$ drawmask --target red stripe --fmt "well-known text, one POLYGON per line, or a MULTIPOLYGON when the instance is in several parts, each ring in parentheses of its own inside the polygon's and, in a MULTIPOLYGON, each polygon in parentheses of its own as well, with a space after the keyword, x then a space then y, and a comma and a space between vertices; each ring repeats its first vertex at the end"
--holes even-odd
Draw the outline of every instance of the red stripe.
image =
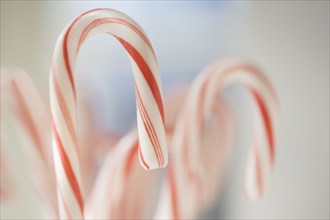
POLYGON ((262 170, 260 162, 260 157, 259 152, 256 145, 255 144, 254 150, 255 155, 256 171, 256 180, 258 189, 259 197, 262 198, 263 196, 264 191, 263 188, 263 179, 262 170))
POLYGON ((131 44, 119 37, 114 35, 120 42, 134 60, 135 62, 138 66, 149 86, 157 104, 157 106, 161 115, 162 120, 163 124, 165 124, 163 103, 159 87, 158 86, 157 82, 153 74, 148 65, 142 56, 131 44))
POLYGON ((251 88, 250 90, 254 97, 258 105, 261 112, 262 118, 266 128, 267 138, 268 142, 270 151, 270 155, 272 164, 273 164, 275 155, 274 143, 273 130, 272 125, 267 108, 257 91, 251 88))
POLYGON ((141 99, 137 98, 137 104, 139 111, 141 114, 142 120, 145 128, 147 132, 149 138, 153 147, 157 160, 158 164, 158 166, 160 166, 160 162, 157 149, 156 148, 154 141, 154 139, 153 139, 151 134, 150 133, 150 129, 148 125, 147 123, 146 125, 146 121, 144 113, 142 109, 141 102, 140 104, 140 100, 141 99))
POLYGON ((70 135, 75 147, 76 152, 78 152, 78 147, 77 149, 78 143, 77 136, 74 128, 72 119, 69 111, 68 106, 67 106, 60 88, 56 78, 56 75, 53 69, 53 73, 52 76, 54 88, 58 104, 62 113, 64 119, 69 131, 70 135))
POLYGON ((80 208, 81 213, 83 213, 83 201, 80 188, 77 180, 72 168, 71 164, 67 155, 65 151, 57 131, 56 126, 55 126, 53 117, 52 116, 52 121, 53 133, 56 143, 57 148, 59 155, 60 155, 63 166, 65 172, 71 187, 80 208))
POLYGON ((152 124, 149 116, 147 111, 146 110, 145 106, 143 105, 141 97, 139 91, 136 86, 136 92, 138 96, 138 99, 142 108, 144 115, 145 116, 147 120, 146 121, 148 125, 149 129, 151 129, 151 131, 150 131, 156 145, 155 146, 158 154, 160 158, 160 166, 163 166, 164 160, 163 155, 159 142, 158 137, 155 131, 153 124, 152 124))
POLYGON ((74 23, 77 21, 75 20, 69 27, 65 34, 63 42, 63 57, 66 70, 69 78, 73 93, 75 100, 76 98, 76 91, 73 76, 72 70, 70 64, 70 60, 69 60, 67 44, 68 36, 74 23))

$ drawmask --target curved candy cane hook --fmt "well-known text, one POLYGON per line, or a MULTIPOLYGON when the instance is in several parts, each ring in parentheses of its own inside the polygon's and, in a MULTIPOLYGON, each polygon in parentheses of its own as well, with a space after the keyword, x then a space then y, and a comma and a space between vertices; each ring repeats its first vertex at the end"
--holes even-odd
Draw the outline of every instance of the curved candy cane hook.
MULTIPOLYGON (((254 142, 249 155, 245 178, 245 191, 250 199, 255 199, 263 197, 268 188, 275 158, 275 143, 276 127, 279 111, 279 103, 275 92, 271 84, 262 72, 254 66, 246 62, 235 59, 228 59, 213 64, 207 68, 196 82, 192 89, 190 99, 190 116, 201 120, 207 118, 210 113, 214 101, 218 96, 218 92, 229 86, 236 85, 242 86, 250 92, 254 100, 256 107, 256 112, 254 134, 254 142), (202 104, 203 108, 196 108, 202 104)), ((198 157, 199 146, 198 133, 196 126, 188 121, 192 127, 189 130, 189 136, 188 140, 192 157, 198 157)), ((198 168, 195 164, 190 164, 193 169, 198 168)))
POLYGON ((270 174, 273 168, 275 153, 275 131, 279 109, 279 105, 277 97, 272 86, 265 76, 261 71, 254 66, 241 60, 227 59, 213 64, 206 68, 194 81, 191 87, 183 109, 178 120, 178 124, 174 132, 173 143, 176 152, 173 156, 171 165, 169 169, 168 188, 168 193, 167 204, 168 209, 166 217, 175 219, 197 217, 200 207, 199 203, 203 200, 203 194, 209 197, 208 188, 203 187, 208 180, 207 175, 210 171, 210 167, 206 167, 211 163, 206 163, 202 153, 205 148, 202 141, 205 136, 201 131, 214 114, 214 110, 219 100, 219 91, 222 91, 229 86, 238 85, 242 86, 250 91, 254 99, 256 106, 256 111, 254 135, 255 142, 250 153, 245 178, 245 191, 250 198, 261 198, 268 187, 270 180, 270 174))
POLYGON ((125 49, 130 60, 134 76, 136 96, 138 129, 140 146, 139 153, 141 163, 144 168, 149 169, 164 167, 167 163, 167 151, 164 124, 164 112, 161 82, 157 61, 153 50, 148 38, 138 24, 124 14, 118 11, 107 9, 96 9, 87 12, 79 16, 65 28, 58 40, 55 47, 50 74, 50 96, 53 131, 53 148, 58 190, 60 213, 61 218, 83 218, 83 198, 81 190, 79 156, 79 150, 77 141, 76 102, 76 93, 74 75, 74 69, 78 52, 80 47, 87 37, 99 33, 107 33, 115 37, 122 45, 125 49))

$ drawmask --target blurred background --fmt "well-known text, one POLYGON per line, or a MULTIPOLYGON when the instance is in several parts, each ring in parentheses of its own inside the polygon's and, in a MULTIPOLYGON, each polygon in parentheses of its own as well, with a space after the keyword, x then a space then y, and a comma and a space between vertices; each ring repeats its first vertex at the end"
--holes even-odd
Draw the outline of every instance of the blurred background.
MULTIPOLYGON (((157 55, 165 94, 184 83, 191 81, 205 66, 216 58, 241 57, 252 61, 265 71, 277 90, 281 104, 281 116, 275 174, 272 183, 270 193, 261 202, 252 202, 245 198, 242 188, 244 168, 247 148, 236 146, 221 194, 216 205, 204 217, 231 219, 329 219, 329 1, 242 1, 160 2, 56 1, 1 1, 1 67, 10 68, 15 66, 27 71, 47 99, 48 93, 48 80, 52 51, 57 38, 67 23, 80 14, 93 8, 105 7, 117 9, 127 14, 141 25, 149 37, 157 55)), ((88 96, 92 98, 99 126, 106 131, 122 134, 128 131, 135 122, 135 105, 133 80, 127 56, 119 44, 112 38, 105 35, 100 35, 88 39, 80 51, 76 68, 78 87, 83 85, 87 90, 88 96), (121 117, 125 118, 125 122, 119 123, 121 117)), ((13 201, 5 204, 1 202, 0 219, 36 219, 42 216, 38 208, 38 202, 26 177, 28 171, 24 169, 18 150, 10 148, 8 156, 18 190, 13 201)), ((228 97, 238 96, 233 92, 228 97)), ((244 118, 244 113, 240 113, 240 118, 244 118)), ((236 145, 245 140, 241 138, 236 145)))

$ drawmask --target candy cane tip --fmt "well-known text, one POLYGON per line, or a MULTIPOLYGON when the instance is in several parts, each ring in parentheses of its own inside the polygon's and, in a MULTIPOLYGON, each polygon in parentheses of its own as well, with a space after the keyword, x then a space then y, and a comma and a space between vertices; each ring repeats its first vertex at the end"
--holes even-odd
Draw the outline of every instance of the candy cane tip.
POLYGON ((146 170, 153 170, 157 169, 166 168, 168 163, 167 159, 165 160, 164 161, 162 164, 151 165, 147 164, 146 163, 145 161, 141 159, 141 156, 140 158, 140 163, 142 167, 146 170))
POLYGON ((163 155, 162 162, 153 161, 149 161, 147 162, 144 157, 140 152, 139 154, 139 160, 142 167, 146 170, 152 170, 159 169, 167 167, 168 161, 167 151, 165 155, 163 152, 163 155))

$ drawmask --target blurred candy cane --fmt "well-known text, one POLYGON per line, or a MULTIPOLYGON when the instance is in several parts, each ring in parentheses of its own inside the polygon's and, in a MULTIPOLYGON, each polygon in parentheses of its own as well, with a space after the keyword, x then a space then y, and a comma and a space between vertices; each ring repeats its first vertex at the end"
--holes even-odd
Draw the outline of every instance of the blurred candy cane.
POLYGON ((198 214, 206 212, 211 208, 218 197, 221 190, 221 187, 224 182, 224 178, 228 160, 231 158, 231 150, 236 130, 233 112, 226 100, 220 97, 216 100, 212 114, 201 129, 201 144, 200 159, 201 165, 205 172, 201 173, 200 182, 200 190, 196 190, 199 194, 198 204, 196 210, 198 214))
POLYGON ((154 52, 148 39, 138 24, 124 14, 115 10, 105 9, 95 9, 82 14, 69 24, 62 33, 57 42, 55 47, 51 69, 50 86, 50 97, 53 129, 54 151, 54 156, 55 166, 58 188, 58 193, 60 212, 60 217, 72 219, 77 218, 83 218, 84 206, 80 176, 79 149, 77 141, 76 104, 76 93, 74 75, 74 69, 76 62, 77 55, 82 44, 86 38, 97 33, 108 33, 115 37, 122 45, 128 54, 134 74, 137 105, 138 109, 137 114, 138 127, 140 147, 140 160, 143 167, 147 169, 152 169, 166 166, 167 162, 167 151, 164 127, 164 115, 160 77, 158 66, 154 52))
POLYGON ((216 102, 211 116, 208 121, 203 124, 199 123, 198 126, 201 139, 200 146, 202 148, 200 156, 200 166, 208 168, 198 179, 190 174, 190 170, 186 168, 187 159, 183 153, 181 146, 186 144, 187 134, 186 130, 190 128, 184 127, 188 120, 192 120, 185 116, 189 110, 185 101, 179 114, 174 130, 172 142, 170 142, 170 163, 162 189, 160 199, 157 208, 155 218, 160 219, 195 218, 201 213, 207 211, 211 206, 219 194, 220 188, 225 172, 226 163, 230 155, 230 149, 233 138, 234 127, 233 117, 227 103, 222 99, 219 98, 216 102), (184 203, 179 205, 180 200, 184 203))
POLYGON ((95 183, 93 190, 86 206, 86 219, 144 219, 152 216, 152 212, 154 204, 153 197, 159 178, 158 171, 146 171, 137 165, 139 159, 138 156, 138 136, 136 131, 132 131, 123 137, 113 149, 108 154, 95 183))
MULTIPOLYGON (((4 114, 5 108, 4 109, 6 100, 9 97, 5 97, 5 93, 7 93, 5 86, 6 87, 7 87, 2 75, 1 76, 1 82, 0 80, 1 85, 0 102, 1 102, 0 109, 1 107, 0 114, 0 132, 1 130, 0 137, 0 197, 1 201, 7 201, 13 191, 12 188, 12 176, 10 170, 9 171, 8 161, 6 157, 8 158, 8 141, 4 138, 7 138, 7 129, 5 129, 5 118, 4 114)), ((3 68, 0 73, 4 72, 3 68)))
MULTIPOLYGON (((252 96, 256 107, 255 109, 256 113, 254 127, 254 141, 249 155, 245 178, 245 191, 248 197, 252 199, 262 198, 269 187, 272 170, 274 165, 275 157, 275 147, 276 131, 279 113, 279 101, 272 85, 263 73, 256 67, 244 61, 236 59, 228 59, 216 63, 210 66, 205 72, 205 76, 201 76, 200 85, 204 84, 206 89, 205 96, 199 92, 198 85, 192 93, 192 105, 197 106, 201 99, 205 99, 205 108, 202 114, 206 118, 210 111, 212 104, 218 95, 218 91, 224 89, 229 86, 236 85, 242 86, 248 90, 252 96)), ((192 128, 190 131, 190 143, 193 148, 192 152, 194 157, 198 155, 198 145, 194 144, 194 136, 196 129, 192 128)), ((191 112, 192 116, 199 113, 194 110, 191 112)))
MULTIPOLYGON (((178 115, 181 109, 188 92, 189 88, 189 86, 187 85, 183 85, 179 88, 173 89, 166 97, 165 101, 165 105, 166 125, 166 130, 167 142, 170 143, 172 142, 172 139, 176 124, 177 124, 178 115)), ((173 145, 169 144, 169 148, 173 145)), ((171 151, 171 149, 168 150, 171 151)))
POLYGON ((50 143, 50 126, 47 112, 41 98, 32 81, 26 73, 17 70, 9 75, 6 83, 2 84, 1 91, 7 93, 8 97, 8 102, 13 110, 16 127, 18 130, 20 137, 30 170, 31 177, 35 190, 42 201, 42 205, 45 216, 52 218, 57 218, 57 207, 55 185, 55 181, 52 161, 49 159, 49 155, 47 151, 50 143))
POLYGON ((270 174, 273 168, 275 151, 274 146, 275 134, 275 130, 279 108, 277 97, 270 83, 262 73, 255 66, 239 60, 228 60, 230 59, 213 64, 207 68, 194 82, 190 90, 186 105, 186 109, 180 117, 181 123, 175 134, 175 147, 179 151, 174 155, 175 167, 169 193, 174 204, 171 211, 173 218, 187 218, 194 217, 194 213, 189 210, 196 210, 197 201, 199 197, 198 189, 201 185, 203 181, 203 177, 209 168, 202 166, 201 151, 203 147, 201 144, 201 127, 210 117, 215 104, 215 100, 218 100, 218 92, 229 86, 238 84, 248 89, 253 96, 256 106, 255 128, 254 139, 255 141, 250 154, 245 179, 245 190, 250 198, 258 198, 262 197, 270 181, 270 174), (183 194, 187 196, 178 196, 183 194))
POLYGON ((10 173, 9 167, 8 166, 8 162, 5 157, 6 151, 8 150, 5 150, 6 144, 5 146, 3 138, 1 138, 0 149, 0 197, 1 201, 7 201, 9 197, 11 197, 12 191, 13 193, 12 186, 12 176, 10 173))
POLYGON ((81 167, 84 172, 83 179, 84 193, 88 196, 92 190, 95 180, 100 169, 101 165, 109 151, 115 146, 119 139, 119 135, 103 131, 98 125, 95 116, 95 112, 93 112, 92 103, 92 97, 90 97, 85 93, 80 95, 79 106, 81 110, 78 113, 78 118, 80 123, 79 132, 79 141, 81 144, 81 167))

